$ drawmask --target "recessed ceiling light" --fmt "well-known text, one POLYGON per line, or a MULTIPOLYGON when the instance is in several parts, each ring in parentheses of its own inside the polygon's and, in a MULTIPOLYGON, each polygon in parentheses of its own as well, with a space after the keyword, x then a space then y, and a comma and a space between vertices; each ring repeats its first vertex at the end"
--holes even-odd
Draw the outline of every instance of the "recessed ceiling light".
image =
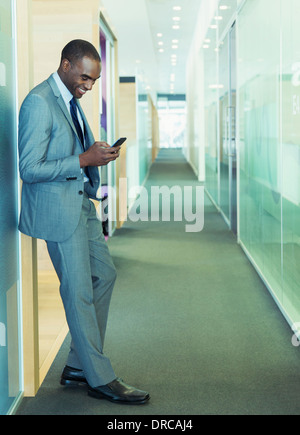
POLYGON ((164 51, 164 49, 160 48, 159 51, 161 53, 165 52, 164 51))
POLYGON ((181 20, 181 18, 179 17, 173 17, 173 21, 177 21, 177 22, 181 20))
POLYGON ((182 9, 181 6, 175 6, 174 5, 173 10, 178 11, 180 11, 182 9))
POLYGON ((178 45, 172 45, 172 49, 178 49, 178 45))
POLYGON ((164 35, 161 33, 157 33, 157 37, 162 37, 164 35))
POLYGON ((221 5, 220 8, 220 10, 225 10, 229 9, 229 6, 225 5, 221 5))
POLYGON ((161 46, 165 44, 164 43, 163 41, 159 41, 158 44, 159 45, 161 46))
POLYGON ((174 25, 171 27, 175 30, 179 30, 180 28, 180 26, 178 25, 174 25))
POLYGON ((174 39, 173 38, 172 43, 176 44, 180 41, 178 39, 174 39))

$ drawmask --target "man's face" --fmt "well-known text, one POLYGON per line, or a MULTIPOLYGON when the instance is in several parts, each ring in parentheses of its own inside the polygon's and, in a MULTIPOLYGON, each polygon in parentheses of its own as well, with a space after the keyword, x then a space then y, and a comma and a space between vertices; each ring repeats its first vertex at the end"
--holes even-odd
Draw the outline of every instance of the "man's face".
POLYGON ((62 64, 63 76, 63 81, 66 86, 75 98, 80 99, 86 92, 91 90, 96 81, 100 78, 101 70, 101 64, 99 61, 92 59, 88 57, 84 57, 83 59, 79 60, 75 63, 69 61, 65 59, 62 64))

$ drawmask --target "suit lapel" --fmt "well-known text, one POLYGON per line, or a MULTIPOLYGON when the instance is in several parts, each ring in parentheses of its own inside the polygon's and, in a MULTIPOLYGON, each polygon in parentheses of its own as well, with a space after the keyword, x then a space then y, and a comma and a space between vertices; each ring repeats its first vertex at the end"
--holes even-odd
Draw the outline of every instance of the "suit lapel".
POLYGON ((51 75, 48 80, 48 82, 53 91, 54 95, 57 99, 58 106, 59 106, 72 129, 76 135, 76 137, 78 137, 76 129, 73 122, 70 114, 63 99, 55 81, 51 75))
MULTIPOLYGON (((48 82, 53 91, 54 95, 57 99, 57 103, 71 127, 79 141, 80 142, 78 135, 70 114, 63 99, 60 92, 54 79, 52 75, 48 78, 48 82)), ((85 149, 88 149, 95 142, 93 134, 90 128, 86 118, 79 101, 77 101, 78 108, 82 118, 84 124, 85 136, 85 149)))

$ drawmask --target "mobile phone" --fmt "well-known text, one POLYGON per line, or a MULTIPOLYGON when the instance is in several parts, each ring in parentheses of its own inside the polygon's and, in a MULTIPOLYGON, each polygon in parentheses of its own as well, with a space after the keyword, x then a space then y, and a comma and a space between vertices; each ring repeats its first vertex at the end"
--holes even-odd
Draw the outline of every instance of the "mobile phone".
POLYGON ((112 148, 118 146, 120 146, 128 139, 124 137, 123 138, 119 138, 111 147, 112 148))

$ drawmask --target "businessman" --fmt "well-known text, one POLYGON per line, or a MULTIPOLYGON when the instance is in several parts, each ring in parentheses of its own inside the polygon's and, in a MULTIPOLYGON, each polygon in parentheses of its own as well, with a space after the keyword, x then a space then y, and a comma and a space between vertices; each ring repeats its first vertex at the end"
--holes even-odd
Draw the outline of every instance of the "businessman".
POLYGON ((103 235, 101 224, 97 218, 94 203, 89 199, 97 199, 97 192, 100 185, 99 166, 107 165, 119 157, 119 148, 112 149, 106 142, 96 142, 78 100, 91 90, 101 74, 101 59, 95 47, 85 40, 73 40, 63 49, 59 69, 46 80, 31 91, 22 104, 19 119, 19 158, 20 174, 23 181, 21 210, 19 228, 23 233, 46 241, 49 254, 60 281, 60 290, 72 339, 68 360, 61 377, 61 385, 88 384, 88 395, 100 399, 106 399, 115 403, 144 404, 149 400, 149 394, 125 384, 114 372, 110 361, 103 351, 109 306, 116 277, 116 271, 103 235))

